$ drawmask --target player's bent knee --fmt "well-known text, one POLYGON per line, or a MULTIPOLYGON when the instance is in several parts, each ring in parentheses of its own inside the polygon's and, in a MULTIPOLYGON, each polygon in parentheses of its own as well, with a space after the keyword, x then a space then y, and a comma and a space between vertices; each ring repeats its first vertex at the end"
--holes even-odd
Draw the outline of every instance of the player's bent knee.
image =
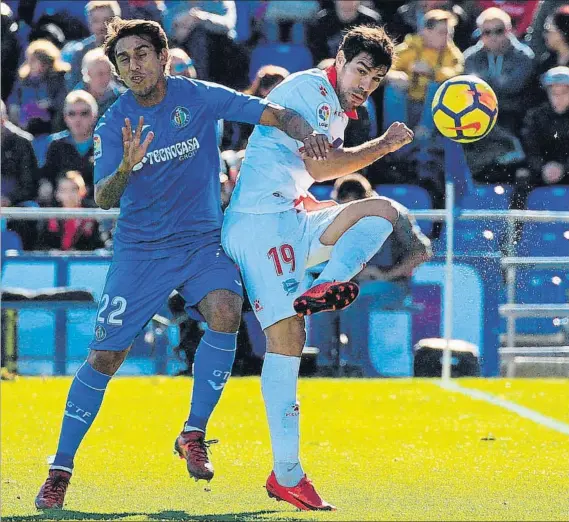
POLYGON ((372 215, 384 218, 391 222, 393 226, 397 221, 399 216, 399 212, 391 203, 391 202, 385 199, 379 199, 375 198, 375 199, 366 200, 366 206, 364 213, 361 217, 364 217, 372 215))
POLYGON ((87 361, 96 371, 110 376, 114 375, 126 358, 130 350, 130 346, 124 350, 119 351, 101 350, 91 350, 89 355, 87 361))
POLYGON ((200 306, 200 311, 206 320, 209 328, 216 331, 230 333, 236 332, 239 328, 241 317, 243 300, 239 295, 227 290, 219 290, 211 293, 204 299, 204 306, 200 306))

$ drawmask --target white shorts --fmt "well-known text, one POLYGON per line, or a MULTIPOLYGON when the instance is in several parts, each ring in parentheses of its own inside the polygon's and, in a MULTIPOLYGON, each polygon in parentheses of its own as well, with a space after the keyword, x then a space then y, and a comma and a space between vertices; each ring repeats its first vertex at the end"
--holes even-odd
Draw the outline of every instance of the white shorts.
POLYGON ((263 214, 254 214, 229 211, 225 215, 222 231, 222 245, 226 253, 239 267, 252 307, 263 329, 281 320, 296 315, 293 306, 294 299, 305 291, 306 269, 329 260, 332 247, 323 245, 319 240, 322 234, 346 205, 339 205, 312 212, 298 211, 292 209, 281 213, 263 214))

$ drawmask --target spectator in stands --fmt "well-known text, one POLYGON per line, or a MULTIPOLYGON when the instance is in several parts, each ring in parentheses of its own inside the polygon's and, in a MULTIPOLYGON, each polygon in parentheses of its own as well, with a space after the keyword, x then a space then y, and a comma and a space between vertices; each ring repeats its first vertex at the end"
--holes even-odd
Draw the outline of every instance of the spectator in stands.
POLYGON ((197 73, 192 60, 184 50, 179 48, 170 49, 170 74, 175 75, 184 76, 191 79, 197 79, 197 73))
MULTIPOLYGON (((46 221, 40 229, 38 244, 39 249, 78 250, 93 250, 105 246, 99 234, 97 221, 89 218, 73 218, 58 220, 53 218, 46 221)), ((85 183, 79 171, 69 171, 57 179, 57 188, 55 194, 56 201, 61 207, 71 209, 84 207, 84 199, 87 193, 85 183)))
POLYGON ((496 93, 500 106, 498 122, 512 133, 517 134, 526 108, 529 102, 526 98, 525 94, 529 89, 534 67, 534 53, 529 47, 519 41, 512 32, 512 25, 510 16, 501 9, 493 7, 481 13, 477 20, 477 25, 481 33, 480 41, 474 46, 465 51, 465 72, 480 77, 489 83, 496 93))
MULTIPOLYGON (((534 52, 537 58, 539 57, 547 51, 544 38, 544 27, 547 18, 553 14, 562 2, 544 1, 540 1, 538 7, 534 13, 533 19, 525 34, 524 41, 534 52)), ((562 3, 567 3, 566 0, 562 3)))
POLYGON ((527 155, 527 160, 529 168, 529 187, 556 184, 569 184, 569 66, 559 66, 551 69, 543 77, 543 85, 547 92, 548 101, 538 107, 531 110, 526 114, 522 130, 522 142, 527 155))
POLYGON ((461 6, 450 0, 412 0, 405 3, 398 8, 392 19, 387 25, 388 29, 393 35, 401 40, 408 34, 418 34, 424 28, 424 18, 426 13, 435 9, 443 10, 453 13, 457 22, 454 37, 454 41, 460 50, 464 50, 472 44, 473 33, 475 28, 472 16, 471 18, 461 6))
POLYGON ((482 12, 491 8, 499 8, 509 16, 512 22, 512 32, 517 38, 522 38, 528 29, 540 4, 540 0, 469 0, 463 3, 466 10, 472 13, 473 17, 477 17, 482 12))
POLYGON ((107 110, 126 89, 113 79, 112 65, 102 48, 96 48, 87 52, 83 58, 82 65, 83 80, 75 86, 74 90, 83 90, 88 92, 94 97, 97 103, 100 116, 107 110))
POLYGON ((57 179, 66 172, 72 170, 79 171, 86 184, 88 197, 91 197, 93 192, 93 177, 94 147, 92 134, 98 115, 97 103, 92 95, 85 91, 77 90, 68 94, 65 100, 64 117, 68 129, 52 136, 47 150, 46 161, 40 173, 40 182, 41 202, 46 203, 57 179))
POLYGON ((39 39, 31 43, 26 50, 25 60, 18 72, 19 77, 9 98, 7 103, 11 120, 26 131, 34 135, 46 134, 58 130, 55 123, 56 116, 62 109, 66 90, 65 86, 64 75, 69 69, 69 65, 61 60, 60 50, 51 42, 39 39))
POLYGON ((540 104, 547 100, 546 92, 540 88, 541 84, 541 77, 550 69, 557 66, 565 66, 569 65, 569 4, 561 6, 550 16, 545 21, 543 31, 545 39, 545 43, 548 50, 540 56, 537 65, 533 82, 536 88, 535 103, 540 104))
POLYGON ((3 1, 0 5, 0 38, 1 44, 0 61, 2 73, 1 78, 1 96, 2 100, 7 100, 12 91, 13 86, 17 76, 17 70, 20 58, 21 47, 17 35, 18 26, 11 8, 3 1))
POLYGON ((425 99, 427 87, 432 82, 440 83, 463 72, 464 63, 462 54, 453 42, 453 36, 456 18, 453 14, 447 11, 437 9, 426 13, 423 20, 423 27, 419 34, 407 35, 404 42, 396 47, 397 59, 388 76, 388 80, 397 87, 408 91, 408 125, 415 128, 419 122, 425 99))
POLYGON ((234 42, 236 34, 236 9, 235 2, 231 0, 212 0, 204 1, 178 2, 170 5, 164 19, 165 29, 169 37, 192 57, 197 74, 200 79, 214 81, 233 87, 238 84, 242 85, 246 80, 247 72, 242 65, 243 57, 239 54, 240 49, 234 42))
POLYGON ((137 19, 152 20, 158 22, 160 22, 167 8, 164 0, 118 0, 121 10, 121 17, 124 19, 137 19))
POLYGON ((113 17, 121 15, 121 10, 118 2, 109 0, 92 0, 86 4, 86 8, 89 30, 91 35, 83 40, 70 42, 63 48, 62 53, 63 59, 72 66, 66 78, 68 87, 70 89, 77 85, 81 80, 82 70, 82 61, 85 54, 92 49, 99 47, 103 44, 106 33, 106 25, 113 17))
POLYGON ((381 16, 377 11, 365 6, 358 0, 334 0, 333 7, 319 11, 314 21, 309 24, 307 32, 307 43, 316 64, 327 58, 335 56, 344 32, 350 27, 358 25, 376 25, 381 23, 381 16))
MULTIPOLYGON (((379 251, 367 264, 355 279, 360 284, 371 281, 385 281, 384 297, 389 303, 390 307, 403 305, 406 298, 410 297, 410 284, 413 271, 419 265, 429 260, 432 256, 430 240, 421 232, 413 216, 410 215, 407 208, 390 199, 399 211, 399 218, 390 237, 379 251)), ((341 204, 366 198, 378 196, 366 178, 356 173, 337 179, 332 194, 333 199, 341 204)))
MULTIPOLYGON (((252 83, 244 92, 246 94, 259 97, 264 98, 279 84, 290 74, 289 71, 282 67, 271 65, 267 65, 262 67, 258 70, 252 83)), ((224 140, 224 149, 240 150, 245 148, 249 138, 254 129, 254 125, 250 125, 245 123, 229 122, 225 125, 224 140)))
POLYGON ((1 156, 2 179, 1 186, 1 205, 5 207, 16 206, 26 201, 35 199, 36 191, 37 160, 32 145, 33 136, 9 122, 4 102, 0 100, 1 120, 0 148, 1 156))

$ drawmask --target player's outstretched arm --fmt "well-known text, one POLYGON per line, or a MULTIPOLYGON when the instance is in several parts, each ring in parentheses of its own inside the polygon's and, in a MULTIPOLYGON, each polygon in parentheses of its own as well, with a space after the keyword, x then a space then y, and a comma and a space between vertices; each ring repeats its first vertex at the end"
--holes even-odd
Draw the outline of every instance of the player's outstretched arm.
POLYGON ((293 110, 278 105, 270 102, 266 107, 261 116, 259 123, 260 125, 273 126, 284 132, 293 139, 303 142, 304 146, 304 154, 316 161, 323 160, 328 156, 329 144, 327 135, 316 132, 312 127, 300 114, 293 110))
POLYGON ((119 201, 126 187, 131 173, 134 166, 143 160, 146 154, 148 147, 152 141, 154 136, 154 132, 149 132, 144 141, 140 142, 144 119, 141 115, 136 131, 133 133, 130 120, 125 117, 125 125, 122 129, 123 147, 123 158, 117 170, 112 174, 99 181, 95 186, 95 201, 101 208, 106 209, 119 206, 119 201))
POLYGON ((313 161, 308 155, 302 154, 307 170, 316 181, 321 181, 339 178, 344 175, 359 171, 389 153, 394 152, 413 140, 414 132, 403 123, 395 121, 383 135, 356 147, 333 149, 329 151, 327 158, 323 161, 313 161))

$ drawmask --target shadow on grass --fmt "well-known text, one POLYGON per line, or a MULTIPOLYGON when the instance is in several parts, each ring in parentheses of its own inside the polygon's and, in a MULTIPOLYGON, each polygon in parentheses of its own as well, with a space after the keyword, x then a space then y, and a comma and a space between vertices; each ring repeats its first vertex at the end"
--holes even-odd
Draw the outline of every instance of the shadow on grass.
MULTIPOLYGON (((68 510, 55 510, 38 513, 34 515, 3 517, 3 521, 8 522, 31 522, 80 520, 83 521, 118 521, 124 518, 137 516, 138 517, 145 516, 147 521, 184 521, 207 522, 231 522, 263 520, 279 520, 274 518, 266 518, 265 515, 269 515, 278 511, 274 510, 266 510, 239 512, 220 514, 191 515, 184 511, 164 511, 156 513, 127 512, 105 513, 96 513, 68 510)), ((283 519, 290 520, 294 520, 295 511, 291 511, 291 513, 281 512, 283 519)))

